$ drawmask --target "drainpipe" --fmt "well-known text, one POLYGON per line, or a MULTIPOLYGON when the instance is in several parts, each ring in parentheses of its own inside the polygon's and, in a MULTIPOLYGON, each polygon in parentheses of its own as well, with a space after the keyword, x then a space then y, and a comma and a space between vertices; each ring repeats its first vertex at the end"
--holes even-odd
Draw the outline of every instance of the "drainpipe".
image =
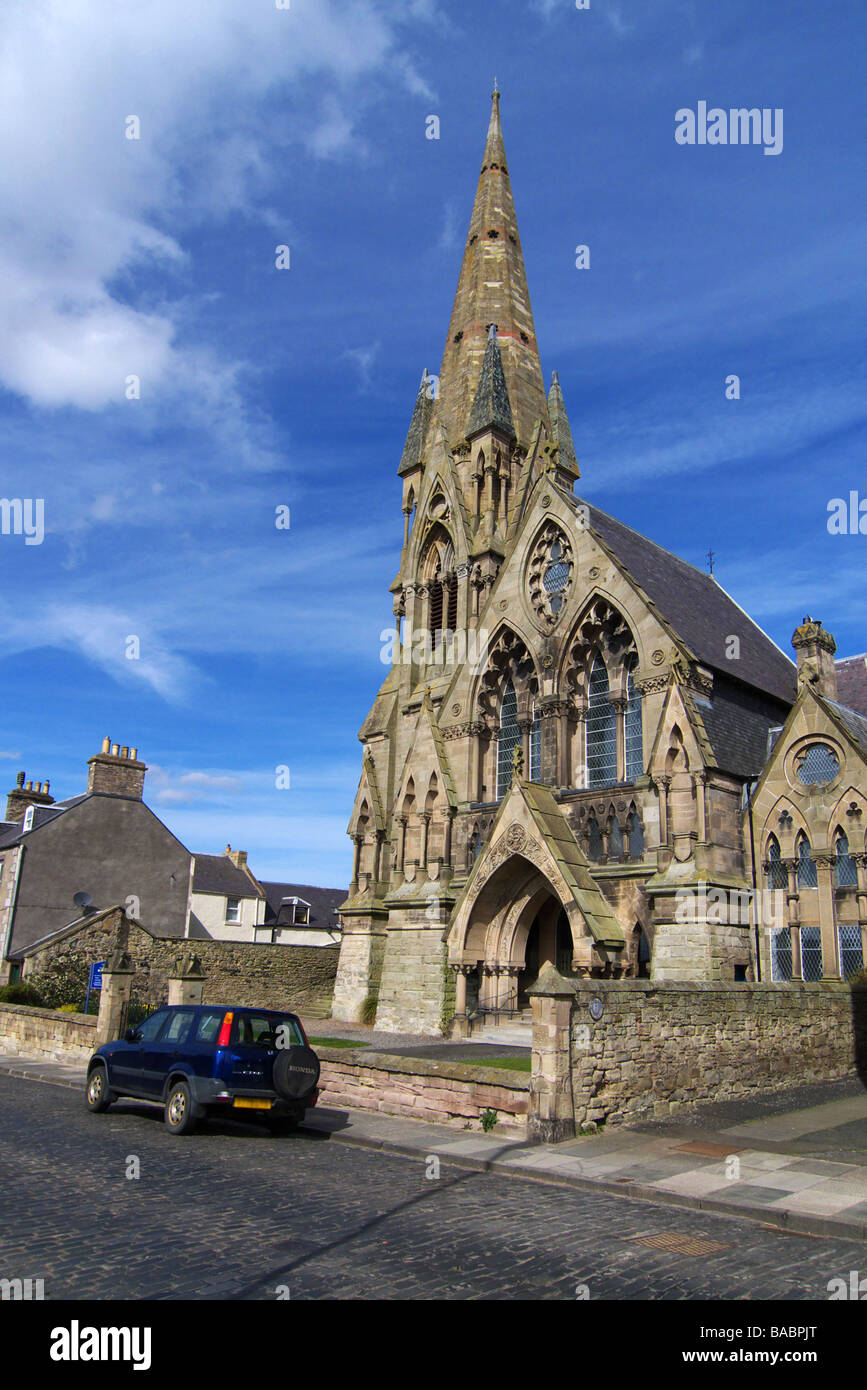
POLYGON ((751 870, 753 893, 753 899, 756 963, 756 981, 761 983, 760 935, 757 888, 757 877, 756 870, 752 792, 758 784, 758 778, 752 782, 748 781, 745 785, 747 803, 750 838, 751 870))

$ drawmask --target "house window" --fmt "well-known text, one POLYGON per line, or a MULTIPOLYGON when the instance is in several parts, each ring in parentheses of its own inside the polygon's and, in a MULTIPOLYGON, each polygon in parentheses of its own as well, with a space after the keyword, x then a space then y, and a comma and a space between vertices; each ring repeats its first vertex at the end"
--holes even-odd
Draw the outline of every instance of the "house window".
POLYGON ((789 982, 792 978, 793 964, 791 930, 788 926, 774 932, 771 936, 771 974, 773 982, 789 982))
POLYGON ((26 809, 23 824, 23 831, 27 832, 33 828, 34 818, 34 807, 31 806, 26 809))
POLYGON ((297 924, 309 924, 309 907, 307 904, 297 903, 294 909, 294 922, 297 924))
POLYGON ((226 901, 226 923, 239 923, 241 919, 240 906, 240 898, 229 897, 226 901))

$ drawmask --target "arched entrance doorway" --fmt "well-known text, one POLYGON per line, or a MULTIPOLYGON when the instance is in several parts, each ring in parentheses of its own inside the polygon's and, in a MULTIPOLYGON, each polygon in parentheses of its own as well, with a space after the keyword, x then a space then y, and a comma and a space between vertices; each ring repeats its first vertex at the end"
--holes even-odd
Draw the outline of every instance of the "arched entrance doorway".
POLYGON ((472 898, 461 905, 450 934, 450 957, 457 974, 456 1017, 466 1016, 477 972, 479 986, 475 1013, 482 1018, 514 1016, 530 1006, 529 990, 548 961, 564 974, 572 974, 575 937, 583 939, 590 935, 576 903, 564 904, 557 891, 539 867, 518 853, 509 856, 478 886, 472 898))

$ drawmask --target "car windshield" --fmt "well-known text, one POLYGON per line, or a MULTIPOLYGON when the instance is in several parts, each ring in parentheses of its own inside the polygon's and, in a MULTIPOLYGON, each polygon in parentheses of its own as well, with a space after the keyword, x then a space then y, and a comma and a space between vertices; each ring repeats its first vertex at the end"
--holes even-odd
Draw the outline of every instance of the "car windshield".
POLYGON ((229 1044, 259 1046, 273 1050, 302 1044, 303 1040, 297 1023, 290 1014, 264 1013, 236 1013, 233 1020, 229 1044))

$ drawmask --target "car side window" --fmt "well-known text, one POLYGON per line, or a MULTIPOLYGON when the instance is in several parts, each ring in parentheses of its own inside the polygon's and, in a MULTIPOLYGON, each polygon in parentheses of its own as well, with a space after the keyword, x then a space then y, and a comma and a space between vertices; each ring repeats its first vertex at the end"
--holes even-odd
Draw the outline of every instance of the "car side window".
POLYGON ((225 1011, 221 1009, 200 1014, 193 1041, 200 1043, 215 1043, 218 1037, 225 1011))
POLYGON ((162 1009, 150 1015, 135 1027, 142 1040, 147 1041, 154 1041, 157 1037, 168 1016, 168 1010, 162 1009))
POLYGON ((194 1015, 192 1010, 179 1010, 171 1016, 165 1029, 161 1036, 160 1040, 166 1042, 177 1042, 183 1039, 187 1032, 194 1015))

